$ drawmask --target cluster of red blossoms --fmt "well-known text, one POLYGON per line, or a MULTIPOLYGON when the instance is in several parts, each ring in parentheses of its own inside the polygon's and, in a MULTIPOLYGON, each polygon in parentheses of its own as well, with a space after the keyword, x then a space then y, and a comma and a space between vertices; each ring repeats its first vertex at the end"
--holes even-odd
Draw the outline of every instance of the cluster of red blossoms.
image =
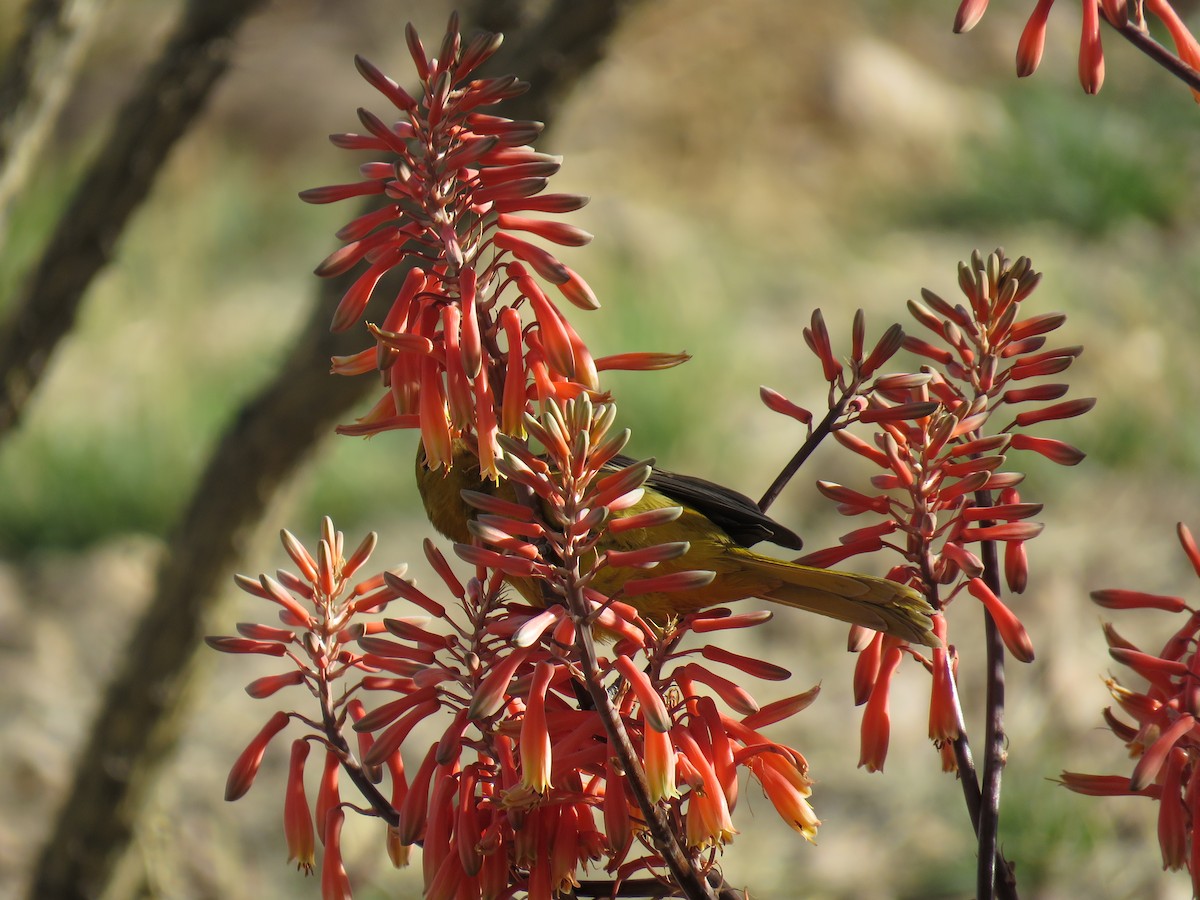
POLYGON ((967 592, 984 605, 1010 653, 1023 663, 1033 660, 1032 642, 1018 618, 1000 598, 999 566, 985 564, 997 543, 1003 544, 1003 573, 1009 591, 1022 593, 1028 576, 1024 542, 1040 534, 1041 525, 1028 521, 1042 506, 1022 501, 1017 489, 1024 475, 1004 468, 1010 451, 1029 450, 1065 466, 1079 463, 1084 453, 1060 440, 1026 434, 1029 427, 1079 415, 1093 407, 1094 399, 1064 399, 1069 385, 1040 380, 1066 371, 1081 352, 1080 346, 1047 348, 1047 336, 1066 321, 1062 314, 1023 315, 1023 304, 1041 280, 1026 257, 1010 261, 999 249, 985 259, 978 253, 959 267, 959 286, 967 302, 953 305, 927 289, 922 291, 923 302, 909 301, 909 312, 930 335, 929 340, 891 328, 870 354, 865 354, 862 314, 855 319, 851 352, 845 364, 835 356, 823 318, 816 313, 804 336, 829 382, 829 416, 815 429, 810 412, 763 388, 766 405, 805 424, 811 438, 831 429, 835 441, 877 467, 869 492, 823 481, 817 487, 845 515, 878 519, 842 537, 840 545, 804 557, 800 562, 827 567, 853 555, 889 548, 904 557, 889 577, 918 587, 937 611, 932 628, 944 644, 926 656, 919 649, 885 635, 858 629, 851 634, 850 648, 859 652, 854 681, 856 702, 864 705, 860 764, 872 771, 883 768, 889 741, 888 697, 892 678, 906 653, 927 669, 933 678, 928 729, 948 772, 958 769, 952 745, 963 733, 956 684, 958 655, 948 633, 946 612, 954 599, 967 592), (901 347, 930 361, 914 373, 876 374, 879 366, 901 347), (850 428, 868 424, 878 429, 865 441, 850 428))
POLYGON ((676 365, 688 357, 680 354, 624 354, 596 360, 541 283, 548 283, 573 306, 592 311, 600 305, 586 282, 547 250, 517 235, 526 234, 568 248, 586 245, 592 236, 576 226, 522 214, 566 213, 583 207, 587 197, 543 192, 561 161, 527 146, 541 130, 541 123, 506 119, 480 110, 522 93, 528 86, 514 77, 472 78, 474 72, 498 50, 502 36, 482 33, 463 48, 456 18, 452 18, 438 57, 430 59, 411 25, 407 29, 408 44, 423 90, 415 97, 360 56, 355 59, 359 72, 395 106, 403 118, 391 124, 362 108, 358 114, 367 134, 336 134, 330 138, 337 147, 387 154, 393 159, 362 164, 362 181, 307 190, 300 197, 309 203, 327 203, 360 196, 381 198, 382 204, 353 219, 337 233, 346 244, 316 268, 321 277, 338 275, 365 261, 369 266, 344 295, 334 315, 332 329, 344 331, 362 319, 384 276, 396 269, 406 274, 379 326, 368 325, 376 345, 332 362, 334 373, 352 375, 380 371, 387 391, 357 424, 338 429, 343 434, 367 435, 390 429, 420 427, 429 467, 450 466, 452 438, 467 431, 477 436, 482 472, 494 478, 498 433, 519 434, 529 401, 566 400, 599 388, 598 371, 620 368, 651 369, 676 365))
MULTIPOLYGON (((237 799, 251 787, 269 742, 294 719, 307 733, 294 741, 284 804, 284 827, 291 859, 311 871, 318 839, 323 845, 322 890, 326 899, 351 896, 340 845, 344 809, 338 770, 344 771, 385 824, 388 854, 400 866, 419 843, 426 898, 507 897, 519 890, 539 899, 570 891, 590 866, 610 873, 618 884, 634 877, 677 878, 657 841, 663 829, 681 837, 682 858, 704 876, 735 832, 731 816, 739 798, 739 770, 748 770, 786 822, 811 841, 819 824, 810 806, 807 763, 796 750, 766 738, 760 730, 801 710, 815 698, 816 689, 761 707, 737 681, 746 675, 773 680, 790 677, 786 670, 706 643, 685 649, 684 638, 761 624, 770 616, 717 609, 691 614, 661 630, 645 623, 632 606, 606 597, 587 586, 606 567, 639 567, 679 552, 677 544, 654 545, 631 553, 595 552, 610 513, 637 501, 649 468, 638 464, 610 473, 602 467, 623 447, 627 433, 608 435, 614 411, 582 398, 525 425, 549 450, 548 460, 503 436, 502 475, 534 491, 555 514, 542 518, 529 507, 480 492, 465 495, 481 512, 476 526, 486 545, 456 545, 458 554, 477 568, 465 585, 431 543, 425 548, 449 607, 392 570, 351 585, 374 545, 373 535, 346 559, 341 536, 326 519, 315 557, 285 531, 282 542, 298 571, 237 580, 244 590, 279 606, 280 625, 239 624, 240 637, 208 638, 216 650, 289 658, 289 670, 251 682, 246 692, 259 699, 302 684, 315 699, 320 715, 277 711, 230 770, 226 799, 237 799), (503 584, 533 577, 565 601, 542 609, 509 600, 503 584), (304 769, 311 744, 326 751, 315 805, 306 799, 304 769), (403 759, 414 727, 435 720, 441 736, 415 753, 415 772, 403 759), (401 599, 421 614, 379 618, 401 599), (592 628, 615 638, 607 652, 598 652, 592 628), (713 664, 735 670, 733 679, 712 670, 713 664)), ((684 590, 712 573, 680 572, 626 581, 624 592, 684 590)), ((652 528, 672 513, 658 509, 619 520, 619 528, 652 528)))
MULTIPOLYGON (((1149 32, 1144 14, 1149 13, 1162 23, 1173 42, 1178 59, 1193 70, 1200 71, 1200 45, 1168 0, 1082 0, 1082 25, 1078 63, 1079 79, 1084 90, 1091 95, 1101 90, 1104 79, 1104 59, 1101 35, 1101 16, 1117 29, 1131 28, 1144 34, 1149 32)), ((1048 19, 1054 0, 1036 0, 1036 4, 1027 21, 1019 41, 1016 56, 1016 67, 1019 78, 1029 76, 1038 68, 1043 55, 1048 19)), ((984 16, 989 0, 961 0, 954 22, 954 32, 967 32, 984 16)), ((1200 102, 1200 92, 1193 90, 1196 99, 1200 102)))
MULTIPOLYGON (((1187 867, 1191 875, 1194 894, 1200 895, 1200 841, 1196 840, 1196 823, 1200 821, 1200 673, 1200 611, 1189 606, 1184 598, 1120 589, 1093 591, 1092 598, 1101 607, 1114 610, 1153 609, 1177 614, 1186 613, 1188 617, 1157 654, 1142 651, 1106 623, 1104 629, 1111 656, 1147 682, 1141 691, 1132 690, 1111 677, 1105 681, 1121 712, 1133 720, 1133 725, 1123 720, 1107 707, 1103 714, 1106 725, 1126 745, 1136 762, 1131 776, 1062 773, 1062 784, 1073 791, 1094 796, 1141 795, 1159 801, 1158 834, 1164 868, 1175 870, 1187 867)), ((1178 538, 1196 573, 1200 577, 1200 551, 1187 526, 1178 525, 1178 538)))

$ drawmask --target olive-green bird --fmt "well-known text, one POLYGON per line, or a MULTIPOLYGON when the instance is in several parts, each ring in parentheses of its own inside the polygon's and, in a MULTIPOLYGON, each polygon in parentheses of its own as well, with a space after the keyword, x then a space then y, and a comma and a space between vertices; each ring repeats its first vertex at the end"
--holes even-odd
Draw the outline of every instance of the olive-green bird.
MULTIPOLYGON (((614 517, 624 517, 660 507, 683 507, 678 519, 650 529, 634 529, 603 538, 598 550, 629 550, 666 542, 687 541, 690 549, 683 556, 659 563, 652 571, 607 566, 598 572, 591 586, 610 596, 628 579, 688 570, 711 570, 715 580, 700 589, 651 593, 625 599, 649 620, 660 623, 675 615, 754 597, 857 624, 923 645, 937 646, 939 642, 930 630, 932 609, 920 594, 908 587, 879 577, 816 568, 761 555, 747 548, 765 539, 789 549, 800 549, 801 538, 763 513, 751 499, 736 491, 702 479, 655 469, 645 484, 643 498, 629 508, 613 513, 614 517)), ((477 457, 462 442, 456 442, 451 470, 428 470, 420 444, 417 459, 417 482, 430 521, 438 531, 453 541, 470 544, 472 536, 467 523, 476 513, 460 496, 463 489, 491 493, 513 501, 517 497, 510 484, 481 478, 477 457)), ((538 591, 514 578, 511 583, 535 606, 543 603, 538 591)), ((610 465, 615 469, 634 463, 633 459, 617 456, 610 465)))

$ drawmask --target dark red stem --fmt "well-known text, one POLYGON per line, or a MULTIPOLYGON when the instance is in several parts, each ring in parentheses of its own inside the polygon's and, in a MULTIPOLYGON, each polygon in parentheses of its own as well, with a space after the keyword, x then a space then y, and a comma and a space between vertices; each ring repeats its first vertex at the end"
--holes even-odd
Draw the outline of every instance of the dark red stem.
POLYGON ((323 676, 320 681, 320 700, 324 735, 329 745, 338 756, 343 769, 376 813, 390 826, 394 827, 399 824, 398 812, 368 776, 355 756, 343 734, 333 707, 331 684, 323 676))
MULTIPOLYGON (((1005 648, 992 616, 985 610, 986 688, 985 702, 986 710, 983 769, 976 826, 978 847, 977 898, 984 900, 1000 897, 1004 900, 1017 900, 1016 884, 1011 864, 1001 856, 998 845, 999 812, 1002 774, 1004 763, 1005 648)), ((996 541, 983 541, 980 549, 984 567, 983 580, 998 597, 1001 591, 996 541)), ((991 490, 975 492, 976 505, 983 508, 994 506, 991 490)), ((995 523, 986 521, 979 524, 984 527, 995 523)))
POLYGON ((766 512, 775 501, 806 460, 832 431, 834 425, 843 413, 849 400, 856 392, 859 386, 857 381, 844 391, 841 397, 811 433, 793 457, 770 485, 758 503, 760 510, 766 512))
POLYGON ((1109 24, 1130 43, 1192 89, 1200 92, 1200 73, 1151 37, 1144 26, 1140 27, 1131 20, 1127 20, 1123 25, 1109 24))

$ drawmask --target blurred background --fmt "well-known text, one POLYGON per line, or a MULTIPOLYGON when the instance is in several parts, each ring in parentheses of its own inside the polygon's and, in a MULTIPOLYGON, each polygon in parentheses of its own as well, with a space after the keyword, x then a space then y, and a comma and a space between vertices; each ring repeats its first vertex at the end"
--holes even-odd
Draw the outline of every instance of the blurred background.
MULTIPOLYGON (((691 351, 695 359, 679 370, 608 378, 634 439, 632 452, 758 495, 803 439, 797 427, 758 403, 759 384, 819 409, 825 403, 819 369, 799 334, 817 306, 844 347, 854 309, 866 309, 871 336, 908 317, 903 304, 923 286, 955 298, 957 262, 976 248, 1029 256, 1046 277, 1029 304, 1070 315, 1058 338, 1087 348, 1070 373, 1074 395, 1100 398, 1092 414, 1045 430, 1089 452, 1082 466, 1068 471, 1023 458, 1025 499, 1045 502, 1046 534, 1030 545, 1031 586, 1011 604, 1033 635, 1037 662, 1009 668, 1009 752, 1000 838, 1025 897, 1190 897, 1186 874, 1161 872, 1153 804, 1134 798, 1084 799, 1052 783, 1061 770, 1128 773, 1120 741, 1100 728, 1109 661, 1089 589, 1121 586, 1194 597, 1194 576, 1173 536, 1177 520, 1200 527, 1196 339, 1200 331, 1200 162, 1197 105, 1181 85, 1106 31, 1107 82, 1099 97, 1084 97, 1075 76, 1079 10, 1069 3, 1054 10, 1044 65, 1032 79, 1015 80, 1012 57, 1030 3, 997 4, 971 35, 953 36, 950 0, 798 4, 776 0, 648 0, 632 12, 539 146, 566 158, 552 188, 594 198, 572 221, 597 235, 591 246, 562 256, 594 286, 604 309, 572 320, 596 355, 633 350, 691 351)), ((172 158, 96 284, 18 431, 0 444, 0 895, 16 896, 58 806, 103 685, 152 586, 165 540, 220 432, 279 362, 314 299, 313 267, 337 245, 332 233, 353 215, 350 205, 303 206, 298 190, 355 179, 358 156, 333 149, 325 134, 356 129, 355 107, 385 108, 352 67, 356 51, 406 83, 405 21, 436 45, 450 4, 391 0, 274 0, 238 33, 233 68, 172 158)), ((820 701, 774 735, 806 753, 818 783, 812 802, 824 823, 817 848, 802 844, 753 787, 745 792, 724 872, 758 898, 971 897, 976 859, 959 786, 940 770, 925 734, 927 676, 906 666, 893 690, 893 745, 884 775, 856 770, 858 731, 842 625, 785 612, 745 651, 790 666, 794 680, 753 690, 761 703, 823 683, 820 701)), ((143 897, 317 898, 320 884, 290 871, 280 823, 286 750, 272 747, 253 792, 233 807, 220 800, 229 765, 275 706, 247 699, 241 687, 272 667, 201 651, 190 726, 139 830, 132 883, 143 897)), ((331 436, 265 512, 241 571, 273 571, 286 560, 274 536, 285 526, 309 543, 328 514, 351 541, 378 530, 380 568, 407 560, 426 584, 419 543, 429 532, 411 481, 415 434, 390 433, 368 441, 331 436)), ((0 298, 11 298, 111 119, 170 26, 179 4, 152 0, 109 0, 80 82, 11 217, 0 267, 0 298)), ((811 487, 818 477, 851 483, 865 474, 831 452, 818 454, 774 509, 816 549, 850 528, 811 487)), ((389 869, 377 826, 348 829, 346 848, 356 897, 414 896, 413 875, 389 869)), ((967 701, 980 695, 979 615, 967 598, 951 614, 967 701)), ((1117 614, 1120 630, 1155 651, 1177 626, 1165 614, 1117 614)), ((230 573, 212 634, 264 613, 237 596, 230 573)), ((15 40, 22 3, 0 4, 0 53, 15 40)), ((978 742, 983 724, 969 707, 968 728, 978 742)))

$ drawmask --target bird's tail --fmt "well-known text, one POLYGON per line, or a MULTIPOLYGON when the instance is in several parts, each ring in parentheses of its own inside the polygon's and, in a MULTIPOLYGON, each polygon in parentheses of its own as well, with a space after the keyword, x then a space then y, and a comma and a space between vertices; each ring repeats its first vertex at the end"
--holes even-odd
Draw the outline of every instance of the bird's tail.
POLYGON ((931 629, 933 609, 916 590, 892 581, 872 576, 815 568, 755 555, 754 564, 762 577, 776 582, 777 586, 761 594, 762 598, 791 607, 802 609, 883 632, 913 642, 931 646, 941 646, 931 629))

